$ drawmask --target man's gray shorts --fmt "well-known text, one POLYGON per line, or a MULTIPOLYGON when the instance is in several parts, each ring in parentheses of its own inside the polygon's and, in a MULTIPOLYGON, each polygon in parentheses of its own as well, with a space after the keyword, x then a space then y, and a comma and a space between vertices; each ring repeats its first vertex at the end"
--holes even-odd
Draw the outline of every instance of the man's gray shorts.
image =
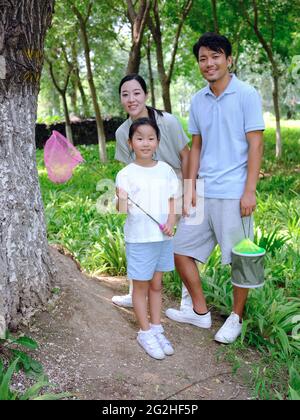
MULTIPOLYGON (((231 199, 215 199, 205 198, 203 207, 204 213, 204 217, 202 223, 189 225, 188 218, 181 218, 174 239, 174 252, 177 254, 191 257, 200 262, 205 264, 217 244, 220 246, 222 255, 222 264, 227 264, 231 263, 231 250, 238 242, 245 238, 240 210, 240 200, 231 199)), ((246 233, 248 236, 249 221, 249 217, 243 218, 246 233)), ((253 239, 253 223, 251 217, 250 228, 250 238, 253 239)))

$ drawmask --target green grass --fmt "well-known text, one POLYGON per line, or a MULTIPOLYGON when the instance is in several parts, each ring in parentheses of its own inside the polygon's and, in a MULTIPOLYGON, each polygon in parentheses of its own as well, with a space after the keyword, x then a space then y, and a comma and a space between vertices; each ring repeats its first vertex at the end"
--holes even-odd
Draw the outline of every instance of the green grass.
MULTIPOLYGON (((260 352, 261 360, 253 369, 253 387, 255 396, 265 399, 296 399, 300 392, 297 373, 300 369, 300 342, 299 338, 300 312, 300 171, 300 126, 286 127, 283 122, 282 134, 283 142, 283 155, 281 160, 275 161, 275 128, 268 128, 265 133, 265 151, 262 172, 263 176, 258 186, 258 206, 255 214, 256 230, 256 241, 267 248, 267 255, 265 259, 265 274, 266 280, 264 288, 251 291, 247 307, 242 339, 227 351, 232 354, 233 349, 254 348, 260 352)), ((99 214, 97 210, 97 200, 107 188, 103 187, 97 192, 97 184, 102 179, 109 179, 113 182, 122 165, 113 161, 115 143, 111 142, 108 146, 109 163, 105 165, 99 163, 97 146, 78 147, 88 163, 75 168, 73 179, 62 185, 55 185, 48 180, 43 161, 43 153, 39 150, 37 154, 38 167, 47 221, 49 242, 60 244, 69 249, 85 270, 93 274, 105 272, 114 275, 126 274, 126 262, 122 229, 125 217, 116 214, 110 215, 99 214), (92 167, 96 167, 96 173, 92 167)), ((232 291, 229 267, 220 266, 220 253, 217 248, 206 266, 201 269, 203 285, 208 302, 224 314, 230 313, 232 304, 232 291)), ((180 295, 180 278, 176 272, 165 276, 165 286, 168 291, 176 296, 180 295)), ((112 183, 111 194, 114 194, 114 187, 112 183)))

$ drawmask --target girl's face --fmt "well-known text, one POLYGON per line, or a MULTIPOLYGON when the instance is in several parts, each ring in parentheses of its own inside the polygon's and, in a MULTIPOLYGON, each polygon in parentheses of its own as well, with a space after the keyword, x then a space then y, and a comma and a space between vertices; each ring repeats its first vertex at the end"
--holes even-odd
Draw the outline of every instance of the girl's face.
POLYGON ((131 148, 135 153, 137 159, 144 160, 152 160, 153 155, 158 147, 159 142, 155 131, 153 127, 149 125, 140 125, 136 130, 131 140, 129 140, 129 144, 131 148))
POLYGON ((126 82, 122 85, 121 90, 121 103, 124 108, 125 112, 134 120, 143 117, 148 117, 148 113, 146 107, 146 103, 148 96, 143 90, 140 84, 135 80, 130 81, 126 82))

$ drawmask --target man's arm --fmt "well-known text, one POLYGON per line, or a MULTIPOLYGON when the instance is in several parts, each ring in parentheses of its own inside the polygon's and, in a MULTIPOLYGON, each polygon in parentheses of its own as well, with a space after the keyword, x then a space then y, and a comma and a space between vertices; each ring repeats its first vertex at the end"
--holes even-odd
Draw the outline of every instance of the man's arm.
POLYGON ((196 205, 196 181, 200 163, 200 156, 202 145, 202 139, 200 135, 192 135, 192 145, 189 156, 188 173, 188 178, 185 183, 184 188, 184 209, 183 216, 189 216, 189 211, 191 204, 194 208, 196 205))
POLYGON ((183 180, 188 178, 188 174, 189 156, 190 151, 188 146, 187 145, 181 150, 180 154, 181 162, 181 168, 183 180))
POLYGON ((256 207, 256 188, 259 177, 263 153, 263 131, 253 131, 246 134, 246 135, 249 146, 248 155, 248 162, 247 179, 244 193, 241 199, 240 205, 241 209, 241 213, 242 217, 249 216, 255 211, 256 207))

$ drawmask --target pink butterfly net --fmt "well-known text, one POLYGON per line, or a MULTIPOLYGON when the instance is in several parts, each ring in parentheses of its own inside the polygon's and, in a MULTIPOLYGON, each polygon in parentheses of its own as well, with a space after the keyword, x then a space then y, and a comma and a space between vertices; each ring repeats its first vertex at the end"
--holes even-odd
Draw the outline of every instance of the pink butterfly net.
POLYGON ((58 131, 53 131, 51 137, 47 141, 45 145, 44 152, 44 160, 45 164, 48 174, 50 180, 55 183, 64 183, 72 177, 74 168, 79 164, 84 162, 83 158, 76 148, 62 135, 58 131))

